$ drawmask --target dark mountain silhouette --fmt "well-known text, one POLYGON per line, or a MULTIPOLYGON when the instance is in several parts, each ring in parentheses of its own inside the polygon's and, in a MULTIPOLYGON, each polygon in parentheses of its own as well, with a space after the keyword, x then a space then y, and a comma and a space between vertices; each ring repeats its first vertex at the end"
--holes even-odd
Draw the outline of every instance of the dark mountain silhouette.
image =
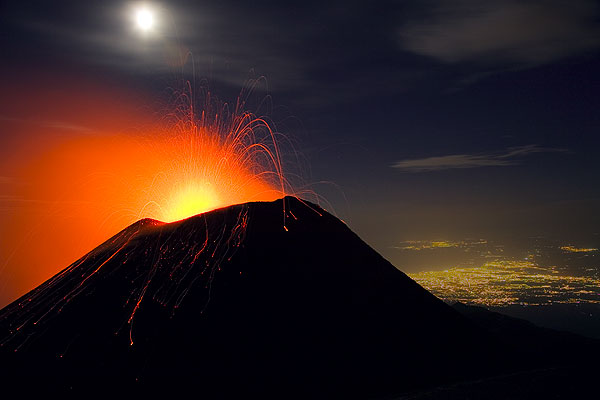
POLYGON ((596 340, 565 332, 539 327, 528 321, 488 310, 484 307, 468 305, 457 302, 452 307, 492 335, 495 342, 503 343, 513 356, 515 361, 522 363, 532 359, 537 361, 528 369, 515 370, 493 376, 441 385, 436 387, 414 391, 401 397, 401 399, 422 400, 449 400, 476 399, 496 400, 501 399, 521 400, 540 399, 577 399, 594 398, 597 394, 597 378, 600 371, 596 361, 599 355, 600 343, 596 340))
POLYGON ((171 224, 146 219, 133 224, 45 283, 0 311, 0 334, 5 390, 88 393, 103 390, 121 394, 135 391, 158 396, 162 392, 194 393, 199 397, 228 397, 237 394, 257 394, 279 397, 367 397, 389 395, 467 379, 475 379, 509 371, 526 370, 548 362, 564 362, 563 358, 540 361, 530 355, 523 359, 509 343, 433 296, 371 249, 343 223, 316 205, 291 197, 268 203, 250 203, 221 209, 171 224))
POLYGON ((552 358, 556 358, 556 352, 548 352, 547 349, 566 349, 571 348, 571 350, 589 348, 600 345, 598 340, 585 337, 572 333, 540 327, 526 320, 505 315, 479 306, 467 305, 456 301, 451 306, 500 341, 523 354, 530 354, 539 357, 547 356, 552 358))

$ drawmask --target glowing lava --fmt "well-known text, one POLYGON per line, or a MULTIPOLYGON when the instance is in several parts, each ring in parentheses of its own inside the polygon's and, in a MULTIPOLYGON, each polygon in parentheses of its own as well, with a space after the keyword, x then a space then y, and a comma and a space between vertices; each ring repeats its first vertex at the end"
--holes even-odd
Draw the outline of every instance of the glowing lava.
POLYGON ((255 117, 252 113, 243 112, 227 116, 214 116, 207 119, 206 115, 197 123, 191 119, 171 133, 158 140, 154 139, 143 145, 152 153, 148 157, 153 159, 157 166, 145 172, 146 182, 140 184, 142 197, 146 201, 140 208, 138 218, 148 217, 166 222, 172 222, 221 207, 253 201, 270 201, 285 195, 286 184, 279 159, 279 151, 272 129, 266 121, 255 117), (152 182, 147 181, 151 176, 152 182))
POLYGON ((192 215, 199 214, 216 208, 220 205, 220 201, 217 195, 209 183, 191 183, 175 192, 171 197, 170 201, 165 208, 164 221, 169 222, 184 219, 192 215))

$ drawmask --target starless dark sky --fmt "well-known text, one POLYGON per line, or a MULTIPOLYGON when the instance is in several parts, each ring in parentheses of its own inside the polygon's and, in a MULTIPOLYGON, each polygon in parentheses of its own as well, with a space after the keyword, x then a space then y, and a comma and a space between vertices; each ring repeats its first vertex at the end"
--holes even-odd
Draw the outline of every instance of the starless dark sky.
MULTIPOLYGON (((35 73, 47 76, 82 73, 160 98, 176 79, 208 78, 213 92, 221 98, 233 100, 249 76, 265 76, 276 108, 273 117, 283 130, 297 141, 297 149, 307 158, 306 177, 354 230, 394 263, 394 246, 402 240, 545 235, 572 240, 598 240, 600 195, 598 187, 600 108, 600 2, 588 0, 511 1, 445 0, 339 2, 223 1, 119 2, 115 1, 3 2, 0 6, 0 41, 2 81, 29 81, 35 73), (143 37, 132 28, 132 8, 144 3, 156 10, 156 31, 143 37), (193 54, 182 68, 165 61, 184 48, 193 54)), ((1 120, 17 120, 7 107, 16 94, 2 90, 1 120)), ((6 149, 11 142, 11 131, 3 131, 0 144, 6 149)), ((0 173, 4 187, 11 178, 0 173)))

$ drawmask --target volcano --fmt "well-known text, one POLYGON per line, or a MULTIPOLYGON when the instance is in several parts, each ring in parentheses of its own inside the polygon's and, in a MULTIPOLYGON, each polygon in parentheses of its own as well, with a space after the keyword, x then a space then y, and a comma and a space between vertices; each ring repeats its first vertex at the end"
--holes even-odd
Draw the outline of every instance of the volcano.
POLYGON ((434 385, 491 375, 524 365, 507 344, 425 290, 373 250, 338 219, 316 205, 292 196, 272 202, 257 202, 228 207, 169 224, 147 219, 133 224, 37 288, 3 309, 0 314, 4 388, 89 394, 90 389, 147 393, 195 393, 200 397, 225 397, 237 394, 256 394, 281 397, 361 397, 391 395, 434 385))

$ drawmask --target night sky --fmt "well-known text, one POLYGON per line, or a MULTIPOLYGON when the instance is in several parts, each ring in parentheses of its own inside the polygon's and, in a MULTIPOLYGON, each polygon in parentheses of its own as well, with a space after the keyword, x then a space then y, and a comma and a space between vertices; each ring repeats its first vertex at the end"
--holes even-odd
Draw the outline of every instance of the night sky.
MULTIPOLYGON (((156 25, 151 32, 143 33, 134 30, 131 10, 141 3, 109 1, 38 2, 6 1, 0 5, 0 154, 5 158, 0 173, 0 213, 10 214, 18 201, 9 195, 13 181, 8 160, 14 143, 27 137, 15 125, 48 124, 49 117, 36 110, 37 99, 46 96, 52 82, 68 92, 68 80, 85 79, 134 93, 149 103, 167 102, 167 88, 189 79, 195 88, 208 82, 213 95, 233 102, 248 78, 266 77, 261 89, 273 99, 270 114, 280 130, 293 140, 304 162, 300 167, 306 183, 329 202, 329 208, 350 225, 360 236, 402 270, 411 268, 401 264, 393 247, 406 240, 460 240, 464 238, 498 238, 543 235, 563 240, 579 240, 583 246, 598 240, 600 195, 598 184, 600 135, 600 2, 584 0, 511 1, 505 0, 332 2, 220 1, 143 3, 155 10, 156 25), (182 66, 177 55, 191 53, 182 66)), ((51 121, 73 134, 89 134, 84 122, 65 113, 51 121)))

